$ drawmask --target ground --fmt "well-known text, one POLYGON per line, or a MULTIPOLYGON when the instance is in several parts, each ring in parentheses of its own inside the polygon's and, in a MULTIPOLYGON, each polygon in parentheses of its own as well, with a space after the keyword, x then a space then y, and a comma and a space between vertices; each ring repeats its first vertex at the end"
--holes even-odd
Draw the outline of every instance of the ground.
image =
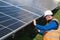
MULTIPOLYGON (((42 40, 42 36, 38 33, 37 32, 35 29, 35 28, 32 24, 32 23, 23 29, 17 32, 15 36, 14 40, 42 40)), ((58 19, 60 22, 60 7, 59 7, 54 10, 53 11, 54 15, 52 16, 58 19)), ((10 37, 5 40, 12 40, 14 39, 10 37)))

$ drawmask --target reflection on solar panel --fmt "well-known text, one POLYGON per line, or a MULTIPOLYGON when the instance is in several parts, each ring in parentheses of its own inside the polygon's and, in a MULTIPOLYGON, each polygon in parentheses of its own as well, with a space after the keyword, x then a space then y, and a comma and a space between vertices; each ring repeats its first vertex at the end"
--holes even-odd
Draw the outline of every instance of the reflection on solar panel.
POLYGON ((0 40, 5 38, 13 33, 14 33, 20 29, 27 25, 31 22, 32 22, 33 19, 36 19, 42 16, 43 14, 43 12, 42 11, 31 7, 23 6, 17 6, 5 1, 0 1, 0 40))

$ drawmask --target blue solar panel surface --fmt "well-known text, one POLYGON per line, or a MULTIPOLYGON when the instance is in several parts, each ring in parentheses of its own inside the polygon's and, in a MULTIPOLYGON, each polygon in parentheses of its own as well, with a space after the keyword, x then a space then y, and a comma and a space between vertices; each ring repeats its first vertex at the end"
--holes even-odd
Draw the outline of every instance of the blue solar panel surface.
POLYGON ((0 1, 0 39, 2 39, 15 32, 16 32, 16 30, 20 29, 29 24, 31 21, 40 17, 44 14, 43 13, 42 11, 31 7, 23 6, 19 6, 19 7, 8 2, 4 1, 0 1))

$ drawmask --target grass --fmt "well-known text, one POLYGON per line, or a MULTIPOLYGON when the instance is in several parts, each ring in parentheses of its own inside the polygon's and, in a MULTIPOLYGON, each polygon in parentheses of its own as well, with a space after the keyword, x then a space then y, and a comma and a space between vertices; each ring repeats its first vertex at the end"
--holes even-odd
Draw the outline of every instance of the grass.
POLYGON ((60 10, 58 10, 54 16, 54 17, 60 21, 60 10))
MULTIPOLYGON (((33 23, 30 24, 21 30, 17 32, 14 39, 11 38, 11 36, 8 38, 4 40, 42 40, 42 36, 36 32, 38 31, 35 30, 35 27, 31 24, 33 23)), ((60 7, 58 7, 58 11, 54 12, 54 17, 58 19, 60 22, 60 7)))

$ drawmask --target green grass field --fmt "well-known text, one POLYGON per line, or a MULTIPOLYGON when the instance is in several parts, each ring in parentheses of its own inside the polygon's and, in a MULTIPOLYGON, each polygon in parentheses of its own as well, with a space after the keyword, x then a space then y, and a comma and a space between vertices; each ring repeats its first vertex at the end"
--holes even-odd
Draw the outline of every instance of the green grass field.
MULTIPOLYGON (((32 23, 31 24, 21 30, 16 33, 14 40, 38 40, 42 40, 42 36, 36 32, 38 31, 35 30, 35 28, 32 23)), ((56 8, 59 10, 54 10, 57 12, 52 11, 54 12, 54 17, 58 19, 60 22, 60 7, 56 8)), ((9 38, 5 39, 8 40, 13 40, 10 36, 9 38)))

